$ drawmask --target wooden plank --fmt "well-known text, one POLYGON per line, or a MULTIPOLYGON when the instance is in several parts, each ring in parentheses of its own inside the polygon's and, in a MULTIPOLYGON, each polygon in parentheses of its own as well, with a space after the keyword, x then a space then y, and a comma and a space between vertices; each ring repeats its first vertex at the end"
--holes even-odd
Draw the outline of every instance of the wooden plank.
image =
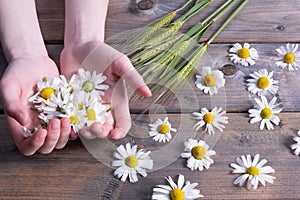
MULTIPOLYGON (((292 138, 299 128, 298 123, 300 113, 286 113, 278 115, 282 121, 281 126, 277 126, 274 131, 258 131, 258 124, 251 125, 247 114, 240 113, 228 114, 229 122, 224 132, 219 138, 213 148, 218 153, 213 158, 215 162, 210 168, 202 172, 192 171, 185 167, 186 160, 181 158, 177 159, 167 167, 149 173, 147 178, 139 177, 139 182, 134 184, 127 182, 123 183, 113 177, 112 170, 99 162, 89 154, 79 140, 71 141, 64 149, 55 151, 49 155, 41 155, 37 154, 30 158, 22 157, 16 149, 7 129, 3 116, 0 116, 0 172, 0 198, 17 199, 37 199, 42 198, 51 199, 121 199, 150 199, 153 186, 160 184, 167 184, 163 177, 172 176, 175 180, 180 172, 190 181, 199 183, 198 190, 208 199, 300 199, 299 186, 300 171, 298 167, 299 163, 299 158, 293 154, 289 147, 293 143, 292 138), (235 162, 235 158, 245 154, 261 154, 261 158, 269 160, 268 165, 272 166, 276 171, 274 175, 276 179, 273 185, 269 184, 265 187, 260 187, 255 191, 240 187, 233 186, 233 180, 239 175, 231 174, 230 163, 235 162)), ((173 140, 180 141, 180 134, 187 134, 192 130, 191 125, 196 122, 191 120, 189 115, 168 114, 169 118, 175 128, 186 131, 173 134, 173 140), (181 118, 189 119, 187 123, 182 123, 181 118)), ((155 145, 151 138, 143 139, 133 137, 134 143, 141 144, 153 152, 172 143, 155 145)), ((198 131, 196 138, 203 139, 207 134, 198 131)), ((171 152, 161 151, 167 157, 171 152)), ((142 119, 147 123, 147 115, 142 119)), ((124 140, 117 143, 123 143, 129 140, 124 140)))
MULTIPOLYGON (((285 0, 277 0, 275 4, 273 0, 257 0, 248 2, 248 4, 228 26, 216 40, 217 43, 229 43, 239 41, 259 42, 263 43, 282 42, 300 42, 298 35, 300 29, 299 4, 298 0, 291 0, 287 4, 285 0)), ((183 0, 177 1, 165 0, 159 2, 159 7, 167 6, 170 9, 156 9, 156 13, 148 15, 139 13, 133 13, 128 10, 131 1, 125 1, 111 0, 110 3, 106 26, 106 36, 108 37, 127 30, 138 28, 146 24, 150 21, 165 13, 167 10, 174 9, 182 5, 183 0)), ((37 0, 36 2, 42 31, 46 41, 53 43, 62 42, 63 38, 64 22, 64 0, 58 0, 54 1, 46 0, 37 0)), ((225 2, 223 1, 213 1, 210 7, 206 9, 200 14, 192 18, 183 28, 184 31, 196 22, 201 20, 210 13, 218 6, 225 2)), ((208 36, 217 29, 224 18, 220 22, 216 23, 208 33, 208 36)))

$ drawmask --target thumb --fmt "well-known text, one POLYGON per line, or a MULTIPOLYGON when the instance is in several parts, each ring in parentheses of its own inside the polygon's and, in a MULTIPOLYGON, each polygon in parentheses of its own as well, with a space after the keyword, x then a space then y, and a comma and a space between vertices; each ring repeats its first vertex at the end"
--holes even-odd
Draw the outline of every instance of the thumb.
POLYGON ((13 85, 12 83, 10 87, 6 87, 1 84, 1 92, 2 102, 4 106, 4 109, 7 115, 19 122, 21 125, 25 125, 27 121, 27 115, 25 107, 20 99, 20 93, 13 85))

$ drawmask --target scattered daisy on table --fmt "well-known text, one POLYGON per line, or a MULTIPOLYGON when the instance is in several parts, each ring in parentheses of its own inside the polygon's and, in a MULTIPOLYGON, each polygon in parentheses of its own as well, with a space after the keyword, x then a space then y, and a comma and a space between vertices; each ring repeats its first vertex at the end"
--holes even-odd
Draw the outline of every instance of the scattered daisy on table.
POLYGON ((294 150, 294 154, 298 156, 300 153, 300 131, 298 131, 297 134, 299 136, 294 136, 293 139, 296 143, 295 143, 291 145, 291 149, 294 150))
POLYGON ((210 112, 207 108, 202 108, 200 113, 198 112, 193 112, 193 114, 195 117, 195 119, 199 120, 194 126, 196 129, 197 132, 200 128, 205 126, 205 131, 208 131, 209 134, 213 134, 215 133, 214 128, 215 127, 218 131, 223 132, 223 129, 226 127, 222 124, 228 124, 228 118, 226 115, 225 117, 226 111, 223 111, 221 107, 217 108, 218 107, 214 107, 210 112))
POLYGON ((256 154, 252 161, 251 155, 247 155, 236 158, 236 163, 231 163, 230 166, 235 169, 231 172, 234 173, 243 174, 234 180, 234 184, 240 186, 244 186, 247 180, 247 189, 251 189, 253 185, 253 189, 257 189, 260 182, 264 187, 266 184, 266 182, 273 184, 275 179, 275 177, 267 174, 271 173, 275 173, 275 171, 272 167, 268 166, 264 166, 267 162, 266 158, 260 161, 259 160, 260 155, 256 154))
POLYGON ((250 65, 250 66, 255 64, 255 61, 253 60, 257 60, 259 57, 257 50, 254 48, 250 48, 250 44, 248 43, 244 43, 243 46, 239 43, 235 43, 229 50, 230 54, 229 53, 229 58, 233 63, 237 64, 241 64, 242 66, 246 66, 246 67, 250 65))
POLYGON ((209 150, 209 146, 205 141, 201 140, 198 141, 194 139, 191 138, 184 142, 185 149, 184 147, 184 153, 181 153, 181 157, 186 158, 188 158, 187 163, 187 167, 191 169, 193 172, 194 168, 196 170, 203 171, 204 168, 208 169, 214 162, 210 157, 211 156, 216 154, 217 153, 213 150, 209 150))
POLYGON ((249 117, 253 119, 250 120, 251 125, 252 124, 260 121, 260 130, 263 130, 266 124, 267 129, 270 130, 274 129, 274 127, 272 123, 278 126, 280 122, 280 118, 276 115, 282 111, 282 108, 277 108, 280 104, 281 103, 276 104, 277 98, 278 97, 273 97, 269 104, 265 96, 261 96, 261 100, 257 98, 255 98, 256 104, 253 109, 249 109, 249 117))
POLYGON ((210 67, 203 67, 202 70, 202 74, 200 75, 196 75, 196 79, 195 83, 196 87, 203 91, 205 94, 209 93, 209 95, 217 94, 219 88, 224 87, 225 83, 224 74, 219 70, 212 70, 212 68, 210 67))
POLYGON ((192 200, 197 199, 204 196, 200 194, 200 190, 195 187, 199 184, 197 183, 191 183, 188 181, 186 181, 184 186, 184 176, 180 174, 179 173, 177 185, 170 176, 165 179, 168 181, 169 185, 157 185, 157 186, 153 188, 152 200, 192 200))
POLYGON ((153 161, 150 156, 151 152, 151 151, 144 152, 144 149, 137 150, 137 145, 130 146, 132 145, 130 143, 126 143, 126 149, 123 144, 116 148, 117 152, 114 152, 114 157, 118 159, 111 162, 113 167, 119 167, 114 171, 114 175, 121 179, 124 183, 128 176, 129 177, 129 181, 133 183, 138 181, 137 174, 139 174, 146 178, 147 174, 146 170, 151 170, 153 167, 153 161))
POLYGON ((278 62, 274 63, 279 67, 283 68, 287 68, 289 71, 298 70, 300 67, 300 51, 298 51, 298 44, 293 44, 287 43, 286 46, 282 46, 276 49, 277 53, 277 58, 274 60, 278 62))
POLYGON ((177 129, 173 128, 172 127, 171 123, 169 122, 168 117, 164 117, 166 118, 164 120, 160 119, 157 119, 154 123, 150 124, 149 123, 150 128, 149 135, 152 136, 154 141, 161 142, 166 143, 164 142, 169 142, 172 138, 171 132, 177 132, 177 129))
POLYGON ((250 92, 253 94, 257 94, 258 96, 265 95, 269 92, 269 93, 274 94, 276 94, 278 87, 276 84, 279 82, 273 79, 273 77, 274 71, 268 72, 267 69, 262 69, 257 72, 256 71, 250 74, 249 74, 251 78, 247 79, 247 85, 246 85, 249 92, 250 92))

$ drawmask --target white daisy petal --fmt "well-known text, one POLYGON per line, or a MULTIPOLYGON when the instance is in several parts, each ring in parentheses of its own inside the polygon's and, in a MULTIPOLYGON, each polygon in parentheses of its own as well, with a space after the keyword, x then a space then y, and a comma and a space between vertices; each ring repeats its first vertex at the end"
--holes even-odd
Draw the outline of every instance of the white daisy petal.
POLYGON ((224 73, 218 70, 212 70, 212 68, 210 67, 203 67, 202 70, 202 74, 200 75, 196 75, 196 77, 195 86, 204 92, 205 94, 209 93, 211 95, 217 94, 219 88, 224 87, 225 84, 224 73))
POLYGON ((250 44, 249 43, 245 43, 242 45, 238 43, 235 43, 229 50, 230 54, 229 55, 229 59, 236 64, 240 64, 243 66, 254 65, 255 63, 254 59, 255 60, 258 59, 259 56, 257 50, 253 48, 250 48, 250 44))
POLYGON ((177 198, 181 199, 194 200, 204 196, 200 194, 200 190, 195 188, 198 186, 198 183, 191 183, 188 181, 186 181, 184 186, 184 176, 180 174, 179 175, 178 180, 178 184, 175 183, 170 176, 165 179, 168 181, 169 185, 158 185, 153 188, 153 192, 152 197, 153 200, 170 200, 170 196, 174 196, 174 192, 177 196, 177 198))
POLYGON ((299 68, 300 63, 299 61, 300 57, 300 53, 298 50, 298 44, 293 44, 287 43, 286 46, 282 46, 276 49, 276 50, 278 53, 277 57, 278 56, 275 60, 277 61, 275 64, 280 67, 282 68, 286 68, 287 67, 289 71, 298 70, 299 68))
POLYGON ((209 147, 206 143, 206 142, 202 140, 198 141, 194 139, 191 138, 184 142, 184 148, 185 152, 181 154, 181 157, 186 158, 188 158, 187 163, 187 167, 193 170, 195 169, 201 171, 205 168, 203 168, 204 166, 207 170, 210 166, 210 165, 214 163, 210 156, 216 154, 214 150, 206 150, 210 148, 209 147))
POLYGON ((270 130, 274 129, 274 128, 273 124, 278 125, 279 125, 280 121, 279 117, 276 115, 275 114, 281 113, 282 109, 275 108, 281 104, 276 104, 275 106, 275 103, 277 99, 276 97, 273 97, 269 104, 265 96, 261 96, 261 100, 257 98, 255 98, 257 105, 255 105, 253 109, 249 109, 248 111, 249 113, 249 117, 253 118, 250 121, 251 124, 261 121, 259 128, 262 130, 264 129, 265 125, 268 130, 270 130))
POLYGON ((152 136, 154 141, 161 142, 166 143, 164 142, 169 142, 172 138, 171 132, 177 132, 177 129, 173 128, 172 128, 171 124, 168 120, 168 118, 167 116, 164 120, 158 119, 154 122, 151 124, 149 124, 150 129, 149 131, 149 135, 152 136))
POLYGON ((234 173, 240 173, 241 175, 235 179, 233 183, 240 186, 244 186, 247 181, 247 189, 251 189, 252 185, 254 190, 258 188, 259 183, 260 183, 264 186, 265 186, 265 182, 273 183, 275 178, 275 177, 268 175, 270 173, 274 173, 275 171, 272 167, 268 166, 263 167, 263 165, 267 163, 267 160, 263 159, 264 160, 259 161, 259 154, 256 154, 252 161, 252 157, 248 154, 247 156, 240 156, 242 157, 236 159, 238 162, 238 164, 232 163, 231 162, 230 166, 235 169, 231 172, 234 173), (246 166, 246 169, 243 168, 246 166))
POLYGON ((114 167, 119 166, 121 166, 115 170, 114 175, 122 179, 120 180, 124 182, 129 176, 129 181, 133 183, 138 181, 137 174, 139 174, 146 178, 147 175, 146 170, 148 169, 152 169, 153 167, 153 161, 148 154, 152 153, 149 151, 145 153, 143 149, 141 149, 137 151, 137 145, 131 146, 129 142, 125 145, 127 149, 125 149, 124 145, 119 145, 121 146, 117 147, 117 152, 114 153, 114 156, 119 160, 115 160, 110 164, 114 167))

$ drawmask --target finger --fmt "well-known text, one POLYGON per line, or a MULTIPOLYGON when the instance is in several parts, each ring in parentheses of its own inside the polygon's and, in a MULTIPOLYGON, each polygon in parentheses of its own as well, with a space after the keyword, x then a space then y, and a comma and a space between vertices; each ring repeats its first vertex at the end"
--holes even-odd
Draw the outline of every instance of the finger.
POLYGON ((56 149, 60 149, 64 147, 67 143, 69 139, 69 137, 71 130, 70 119, 68 118, 64 118, 60 120, 61 124, 60 134, 59 138, 55 147, 56 149))
POLYGON ((15 83, 10 84, 9 82, 5 82, 5 80, 4 80, 2 81, 1 82, 1 88, 0 92, 5 110, 7 114, 8 115, 16 120, 22 125, 24 126, 26 123, 27 119, 27 115, 24 107, 20 101, 20 91, 19 89, 15 87, 15 83), (10 87, 7 86, 10 85, 10 87))
POLYGON ((111 131, 109 136, 114 139, 119 139, 125 137, 126 134, 129 130, 131 126, 131 119, 129 110, 129 106, 127 94, 124 81, 119 81, 116 85, 112 95, 112 104, 115 122, 115 128, 111 131))
POLYGON ((38 151, 42 154, 48 154, 52 152, 56 145, 60 136, 60 120, 55 118, 53 119, 51 119, 48 125, 47 130, 47 136, 45 141, 43 145, 38 151))
POLYGON ((30 156, 34 154, 44 143, 47 134, 46 130, 41 129, 36 132, 35 134, 28 138, 24 138, 22 128, 23 126, 18 123, 15 119, 10 117, 6 115, 6 120, 11 133, 14 139, 19 150, 22 154, 26 156, 30 156))
POLYGON ((150 90, 146 85, 142 77, 136 70, 131 63, 128 57, 124 55, 123 55, 112 63, 112 65, 114 69, 114 73, 118 76, 125 80, 128 85, 129 85, 131 89, 135 91, 138 95, 146 97, 150 97, 152 94, 150 90))
POLYGON ((30 137, 26 138, 22 141, 21 142, 18 147, 21 153, 26 156, 30 156, 34 154, 35 152, 39 150, 44 143, 46 139, 47 133, 48 132, 44 129, 41 129, 36 132, 30 137))

